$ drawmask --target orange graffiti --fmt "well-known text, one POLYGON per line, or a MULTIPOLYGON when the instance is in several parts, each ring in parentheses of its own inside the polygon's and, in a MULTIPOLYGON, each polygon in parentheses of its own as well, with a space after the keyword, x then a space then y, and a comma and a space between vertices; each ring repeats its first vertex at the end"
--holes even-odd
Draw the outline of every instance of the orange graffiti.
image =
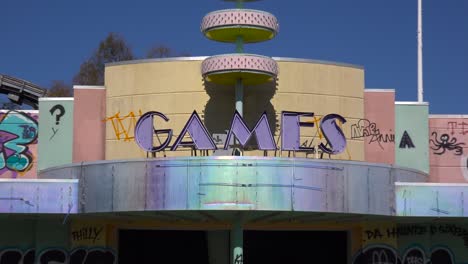
POLYGON ((114 116, 106 117, 102 122, 106 122, 110 121, 114 130, 115 135, 118 140, 130 141, 134 140, 134 129, 136 125, 137 121, 137 117, 142 115, 142 111, 138 109, 138 115, 135 115, 133 111, 129 112, 126 116, 120 116, 120 112, 117 112, 114 116))

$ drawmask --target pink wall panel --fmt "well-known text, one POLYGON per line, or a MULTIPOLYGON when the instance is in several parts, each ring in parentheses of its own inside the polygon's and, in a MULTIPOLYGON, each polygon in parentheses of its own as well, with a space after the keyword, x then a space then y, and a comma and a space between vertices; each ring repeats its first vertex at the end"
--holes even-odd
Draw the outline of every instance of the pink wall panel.
POLYGON ((103 121, 105 118, 105 100, 106 92, 104 87, 98 87, 76 86, 74 89, 74 127, 73 150, 73 162, 104 160, 105 156, 105 122, 103 121))
POLYGON ((461 183, 468 182, 468 116, 432 115, 429 120, 429 142, 430 164, 431 168, 430 173, 430 182, 446 182, 461 183))
POLYGON ((394 164, 395 160, 395 137, 394 133, 395 129, 395 94, 394 90, 366 90, 364 94, 365 109, 365 119, 358 121, 352 128, 352 138, 363 138, 365 142, 365 160, 369 162, 373 162, 390 164, 394 164))

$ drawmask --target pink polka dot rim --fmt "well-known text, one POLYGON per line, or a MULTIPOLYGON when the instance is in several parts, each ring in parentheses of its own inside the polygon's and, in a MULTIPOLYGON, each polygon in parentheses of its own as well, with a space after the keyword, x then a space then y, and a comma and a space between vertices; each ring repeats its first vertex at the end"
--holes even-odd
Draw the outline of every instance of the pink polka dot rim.
POLYGON ((205 35, 209 36, 209 32, 221 28, 237 28, 242 27, 251 28, 255 28, 267 31, 272 32, 271 36, 275 36, 279 31, 279 24, 275 16, 267 12, 257 10, 245 9, 227 9, 212 12, 207 14, 203 19, 201 25, 201 30, 205 35))
POLYGON ((244 71, 253 73, 256 72, 276 77, 279 71, 276 61, 269 57, 251 54, 226 54, 209 57, 202 62, 202 75, 205 76, 216 73, 223 72, 239 72, 244 71))

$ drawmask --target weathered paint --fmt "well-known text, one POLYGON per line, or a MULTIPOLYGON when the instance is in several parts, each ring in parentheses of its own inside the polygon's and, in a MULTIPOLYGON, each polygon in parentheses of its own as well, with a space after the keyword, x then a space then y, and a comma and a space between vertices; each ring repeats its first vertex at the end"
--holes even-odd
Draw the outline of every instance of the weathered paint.
POLYGON ((105 118, 105 95, 106 91, 104 87, 96 86, 74 86, 74 101, 73 124, 73 162, 78 162, 100 160, 104 160, 105 158, 105 118))
POLYGON ((395 164, 404 167, 420 170, 429 174, 429 148, 428 135, 429 131, 428 116, 429 107, 427 103, 420 104, 408 102, 397 102, 395 106, 395 114, 396 121, 395 130, 395 152, 396 156, 395 160, 395 164))
POLYGON ((431 115, 429 119, 429 132, 430 176, 429 180, 432 182, 463 183, 468 182, 468 116, 456 115, 431 115))
POLYGON ((255 157, 221 157, 211 156, 209 157, 183 157, 85 163, 59 167, 41 171, 39 178, 78 178, 83 184, 80 190, 80 212, 106 212, 178 210, 183 214, 185 210, 212 210, 216 211, 233 210, 258 210, 312 212, 334 212, 390 215, 394 214, 394 181, 421 182, 426 180, 426 173, 385 165, 357 162, 350 162, 293 158, 255 157))
POLYGON ((394 102, 395 98, 395 90, 365 90, 364 100, 365 118, 352 125, 351 130, 351 138, 364 138, 365 146, 365 160, 368 162, 384 163, 389 164, 394 164, 395 160, 395 106, 394 102))
POLYGON ((427 183, 396 183, 396 212, 398 216, 420 216, 455 217, 468 217, 468 199, 464 196, 468 196, 468 184, 427 183))
POLYGON ((1 145, 0 160, 0 178, 37 178, 37 163, 38 131, 38 110, 17 111, 0 110, 0 141, 1 145))
POLYGON ((26 213, 47 214, 51 213, 72 214, 78 212, 78 180, 70 179, 51 180, 47 179, 0 179, 0 213, 26 213))
POLYGON ((39 103, 39 107, 41 110, 39 114, 40 125, 39 136, 39 141, 42 141, 38 149, 38 169, 39 171, 50 167, 72 163, 73 141, 73 98, 40 98, 39 103))

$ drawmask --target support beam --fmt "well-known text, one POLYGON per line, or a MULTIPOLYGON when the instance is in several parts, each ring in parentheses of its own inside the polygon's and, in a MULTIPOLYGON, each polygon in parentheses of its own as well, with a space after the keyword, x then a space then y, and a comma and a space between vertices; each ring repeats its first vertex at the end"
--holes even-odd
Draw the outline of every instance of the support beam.
POLYGON ((236 82, 235 91, 235 106, 240 115, 243 116, 243 96, 244 98, 243 84, 242 79, 238 79, 236 82))
POLYGON ((231 244, 232 260, 232 264, 243 264, 243 223, 241 215, 234 220, 232 228, 230 238, 231 236, 231 244))

